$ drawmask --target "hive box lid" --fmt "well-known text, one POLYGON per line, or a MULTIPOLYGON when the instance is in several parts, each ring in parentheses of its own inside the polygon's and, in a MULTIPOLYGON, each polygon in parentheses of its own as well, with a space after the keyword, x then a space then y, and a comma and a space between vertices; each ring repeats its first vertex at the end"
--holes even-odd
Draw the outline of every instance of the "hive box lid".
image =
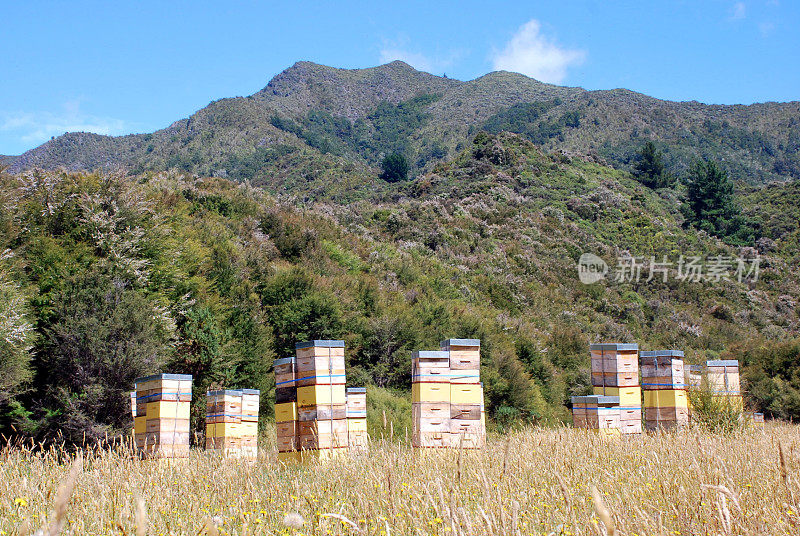
POLYGON ((440 342, 440 346, 480 346, 480 339, 448 339, 440 342))
POLYGON ((572 397, 572 404, 601 404, 605 405, 610 404, 619 404, 621 399, 617 396, 591 395, 587 396, 576 396, 572 397))
POLYGON ((638 351, 638 343, 601 343, 599 344, 590 344, 590 351, 638 351))
POLYGON ((684 357, 684 352, 680 350, 657 350, 653 351, 640 351, 640 357, 656 358, 659 357, 684 357))
POLYGON ((349 394, 366 394, 366 388, 362 387, 352 387, 346 389, 346 393, 349 394))
POLYGON ((706 362, 706 367, 738 367, 739 365, 738 360, 710 360, 706 362))
POLYGON ((416 350, 412 352, 412 359, 438 359, 449 359, 449 352, 437 350, 438 351, 416 350))
POLYGON ((296 343, 295 348, 298 349, 314 347, 339 348, 344 348, 346 343, 342 340, 313 340, 304 342, 296 343))
POLYGON ((296 361, 296 357, 290 357, 286 358, 283 358, 274 360, 274 365, 276 366, 285 365, 296 361))
POLYGON ((242 390, 211 390, 207 392, 207 396, 242 396, 242 390))
POLYGON ((256 389, 242 389, 240 390, 243 395, 260 395, 260 390, 256 389))
POLYGON ((142 383, 155 380, 169 380, 188 381, 192 381, 192 375, 182 374, 168 374, 157 374, 138 378, 134 380, 134 383, 142 383))

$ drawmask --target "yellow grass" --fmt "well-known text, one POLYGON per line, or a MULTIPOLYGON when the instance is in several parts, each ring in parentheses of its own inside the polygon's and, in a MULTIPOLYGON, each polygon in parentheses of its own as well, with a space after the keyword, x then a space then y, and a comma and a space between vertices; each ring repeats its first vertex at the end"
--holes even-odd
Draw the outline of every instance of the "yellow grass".
POLYGON ((409 448, 386 442, 374 443, 370 451, 307 467, 283 467, 272 461, 271 444, 264 445, 263 459, 251 464, 233 460, 219 460, 196 450, 188 460, 168 462, 140 461, 119 452, 85 452, 77 464, 62 452, 32 453, 27 449, 7 448, 0 453, 0 535, 31 534, 52 522, 62 508, 65 513, 61 534, 290 534, 459 535, 575 534, 668 535, 800 534, 800 454, 798 426, 767 423, 766 428, 723 437, 695 431, 622 440, 604 440, 583 431, 567 429, 532 429, 490 440, 485 452, 439 452, 416 457, 409 448), (75 480, 68 503, 71 466, 75 480))

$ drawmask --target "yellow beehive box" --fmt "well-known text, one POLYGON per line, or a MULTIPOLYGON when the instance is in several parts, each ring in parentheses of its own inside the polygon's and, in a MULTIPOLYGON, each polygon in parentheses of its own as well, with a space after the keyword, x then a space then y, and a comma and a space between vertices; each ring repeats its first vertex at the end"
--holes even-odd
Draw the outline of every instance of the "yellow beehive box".
POLYGON ((341 385, 314 385, 299 387, 297 390, 297 402, 299 406, 311 406, 321 404, 346 404, 346 396, 345 387, 342 383, 341 385))
POLYGON ((206 425, 206 437, 241 437, 241 423, 213 423, 206 425))
POLYGON ((299 463, 301 460, 301 453, 298 451, 288 451, 286 452, 278 452, 277 457, 278 461, 282 463, 299 463))
MULTIPOLYGON (((451 385, 448 383, 412 383, 412 402, 450 402, 451 398, 451 385)), ((462 387, 473 387, 468 385, 462 387)))
POLYGON ((483 392, 481 384, 451 384, 450 389, 450 398, 451 404, 483 404, 483 392))
POLYGON ((367 420, 364 418, 351 418, 347 420, 348 432, 367 432, 367 420))
POLYGON ((275 414, 276 422, 296 421, 298 418, 298 411, 296 402, 289 402, 287 403, 275 404, 275 414))
POLYGON ((146 432, 146 427, 147 419, 146 415, 141 417, 135 417, 134 422, 134 434, 141 434, 146 432))
POLYGON ((148 419, 166 418, 179 419, 189 419, 190 415, 190 404, 186 402, 160 401, 158 402, 148 402, 146 405, 146 415, 148 419))
POLYGON ((667 407, 684 408, 688 408, 688 398, 685 390, 649 390, 644 392, 644 406, 647 408, 667 407))
POLYGON ((325 461, 331 459, 348 452, 349 448, 346 446, 342 447, 317 449, 304 449, 298 452, 300 459, 303 463, 307 463, 315 461, 325 461))
POLYGON ((240 432, 242 436, 258 436, 258 422, 251 422, 243 422, 239 424, 240 428, 240 432))
POLYGON ((612 396, 620 398, 619 405, 622 408, 637 407, 641 407, 642 403, 641 392, 642 394, 641 387, 635 386, 637 387, 624 387, 620 388, 616 387, 594 387, 592 392, 596 395, 612 396))

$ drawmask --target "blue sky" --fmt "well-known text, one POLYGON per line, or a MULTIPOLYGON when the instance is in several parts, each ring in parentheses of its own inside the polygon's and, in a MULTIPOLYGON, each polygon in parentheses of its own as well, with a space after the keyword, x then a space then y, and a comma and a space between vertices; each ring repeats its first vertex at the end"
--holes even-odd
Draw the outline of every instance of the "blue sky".
POLYGON ((346 68, 366 67, 401 58, 419 69, 465 80, 499 69, 518 71, 544 81, 593 89, 627 88, 661 98, 724 104, 800 100, 800 2, 796 0, 685 0, 473 2, 418 1, 388 2, 259 2, 81 1, 48 2, 0 0, 4 20, 0 33, 0 154, 18 154, 70 129, 118 135, 160 129, 221 97, 252 94, 267 84, 270 78, 300 59, 346 68))

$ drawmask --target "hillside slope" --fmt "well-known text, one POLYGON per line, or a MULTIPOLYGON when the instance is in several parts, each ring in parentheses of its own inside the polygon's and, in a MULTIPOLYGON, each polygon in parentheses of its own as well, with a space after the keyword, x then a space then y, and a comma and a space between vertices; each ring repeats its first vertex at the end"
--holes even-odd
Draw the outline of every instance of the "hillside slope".
POLYGON ((768 103, 745 106, 713 106, 692 102, 667 102, 626 90, 594 91, 545 84, 516 73, 496 72, 465 82, 423 73, 397 60, 377 68, 345 70, 301 61, 273 78, 265 88, 251 96, 218 100, 189 117, 153 133, 114 137, 82 133, 65 134, 21 155, 11 166, 12 173, 34 167, 50 169, 62 166, 70 170, 123 168, 133 173, 174 168, 207 176, 259 180, 277 192, 296 193, 297 178, 318 179, 313 170, 296 174, 287 173, 285 154, 299 149, 314 158, 323 157, 356 166, 373 176, 382 155, 396 150, 405 153, 417 174, 458 153, 477 130, 518 132, 548 150, 559 149, 574 154, 597 154, 617 168, 628 168, 637 149, 649 138, 665 151, 667 164, 680 175, 697 156, 721 161, 735 179, 755 184, 800 177, 800 103, 768 103), (275 174, 287 180, 275 182, 275 174))
MULTIPOLYGON (((673 265, 667 279, 613 281, 612 277, 588 286, 578 281, 577 262, 584 252, 600 256, 615 272, 618 258, 700 256, 706 263, 716 258, 750 257, 755 251, 735 249, 702 233, 682 227, 674 194, 649 190, 626 173, 586 159, 547 153, 517 135, 479 136, 455 158, 411 182, 391 184, 349 204, 326 202, 298 204, 273 197, 244 183, 152 172, 137 176, 37 172, 0 180, 0 202, 12 209, 0 214, 0 262, 17 286, 4 290, 25 297, 27 316, 21 324, 33 329, 33 385, 48 387, 18 393, 19 409, 0 414, 0 428, 15 423, 41 435, 58 429, 70 438, 101 437, 110 428, 126 426, 122 394, 135 374, 166 368, 195 375, 197 396, 213 385, 260 387, 268 392, 275 385, 269 370, 273 358, 292 353, 294 341, 312 338, 344 338, 348 345, 348 382, 408 389, 411 350, 434 348, 443 337, 474 337, 482 339, 482 373, 490 416, 542 422, 568 418, 567 400, 589 390, 588 343, 604 340, 637 341, 644 348, 683 348, 691 362, 723 356, 741 358, 749 365, 749 348, 792 343, 800 333, 800 275, 779 239, 762 260, 760 276, 739 281, 732 273, 719 281, 680 280, 673 265)), ((754 406, 766 408, 781 416, 796 416, 792 396, 800 387, 796 364, 782 367, 781 378, 752 397, 754 406)), ((263 410, 272 411, 268 395, 263 410)))

